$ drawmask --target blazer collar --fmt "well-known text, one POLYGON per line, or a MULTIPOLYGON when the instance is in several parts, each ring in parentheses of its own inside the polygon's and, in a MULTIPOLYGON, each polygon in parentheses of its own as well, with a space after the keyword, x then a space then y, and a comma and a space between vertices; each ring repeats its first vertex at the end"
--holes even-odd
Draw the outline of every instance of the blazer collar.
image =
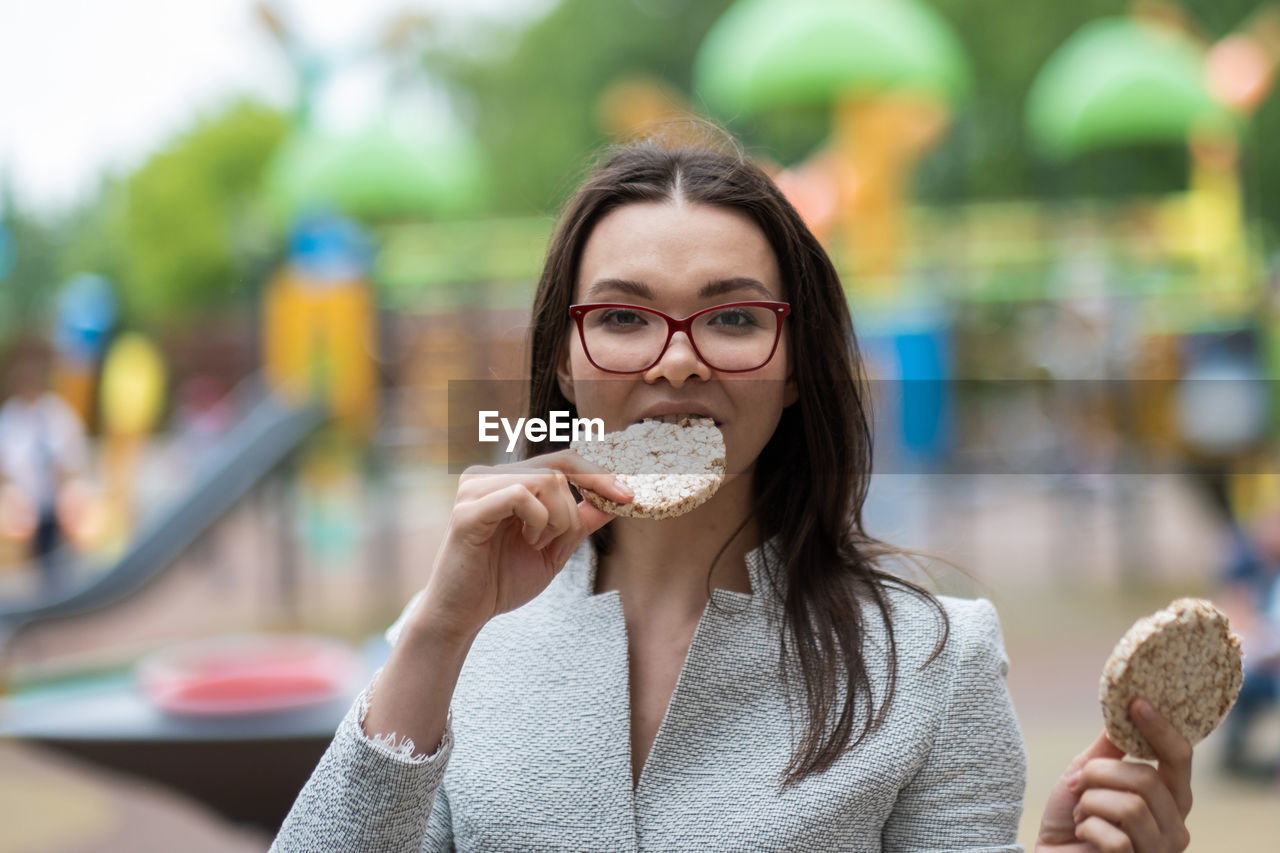
MULTIPOLYGON (((713 596, 752 600, 761 600, 778 597, 785 581, 783 570, 780 537, 775 535, 749 551, 745 558, 749 579, 753 592, 749 594, 723 589, 713 589, 713 596)), ((570 557, 561 573, 567 587, 577 597, 586 599, 599 598, 610 593, 594 594, 598 565, 598 556, 591 537, 587 537, 570 557)))

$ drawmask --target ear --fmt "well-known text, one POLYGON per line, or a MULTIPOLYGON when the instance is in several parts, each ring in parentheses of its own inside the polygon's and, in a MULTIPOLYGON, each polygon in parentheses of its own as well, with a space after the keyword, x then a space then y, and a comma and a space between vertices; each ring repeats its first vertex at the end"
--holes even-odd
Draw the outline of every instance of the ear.
POLYGON ((572 374, 570 367, 570 348, 566 346, 563 354, 557 366, 556 373, 558 384, 562 395, 572 404, 576 406, 572 374))

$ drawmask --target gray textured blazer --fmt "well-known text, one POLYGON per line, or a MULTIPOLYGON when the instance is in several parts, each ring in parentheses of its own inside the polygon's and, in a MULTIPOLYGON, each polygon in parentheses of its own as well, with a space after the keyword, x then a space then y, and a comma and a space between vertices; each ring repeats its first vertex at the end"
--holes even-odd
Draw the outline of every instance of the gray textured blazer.
MULTIPOLYGON (((412 743, 366 736, 362 724, 377 675, 354 703, 275 839, 272 851, 609 850, 1014 851, 1025 783, 1025 749, 1004 679, 1008 666, 995 609, 989 601, 941 598, 951 619, 951 637, 939 659, 921 668, 940 635, 936 612, 906 593, 892 593, 899 662, 897 693, 884 726, 822 773, 784 790, 777 784, 805 721, 803 701, 789 707, 780 679, 777 637, 781 608, 767 578, 779 563, 772 541, 747 555, 752 594, 717 589, 702 616, 664 718, 635 788, 631 769, 628 644, 619 592, 595 593, 595 552, 587 539, 544 592, 525 606, 491 620, 476 638, 459 678, 443 740, 432 755, 416 755, 412 743)), ((881 696, 888 672, 884 631, 876 612, 870 612, 864 649, 870 676, 881 696)), ((404 615, 387 632, 393 643, 404 615)))

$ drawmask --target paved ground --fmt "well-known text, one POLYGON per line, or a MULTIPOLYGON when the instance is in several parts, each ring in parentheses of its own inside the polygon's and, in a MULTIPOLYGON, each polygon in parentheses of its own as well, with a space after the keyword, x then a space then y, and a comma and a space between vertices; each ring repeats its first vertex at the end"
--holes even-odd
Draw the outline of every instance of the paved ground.
POLYGON ((180 853, 262 853, 271 841, 263 832, 231 825, 198 804, 160 788, 121 774, 109 773, 48 751, 0 742, 0 848, 6 853, 180 853))
MULTIPOLYGON (((989 477, 979 481, 898 477, 877 482, 866 517, 871 531, 898 543, 934 549, 963 564, 970 576, 940 570, 934 577, 941 590, 989 596, 1000 610, 1012 666, 1009 681, 1028 745, 1030 777, 1022 839, 1031 844, 1045 794, 1069 759, 1093 740, 1102 725, 1096 699, 1098 673, 1111 647, 1132 621, 1179 595, 1209 592, 1221 536, 1196 498, 1169 476, 1126 484, 1123 494, 1114 480, 1067 492, 1021 477, 989 477), (1117 582, 1128 569, 1144 578, 1128 593, 1117 582), (1114 512, 1121 498, 1129 500, 1128 516, 1114 512)), ((421 582, 453 493, 449 481, 410 475, 401 479, 395 540, 401 557, 397 576, 375 575, 368 566, 379 552, 366 546, 302 562, 306 588, 294 611, 282 607, 277 563, 261 555, 275 553, 277 518, 270 502, 247 505, 214 533, 206 547, 131 604, 110 614, 30 632, 13 650, 19 665, 54 659, 83 662, 129 657, 168 639, 196 633, 237 630, 256 625, 299 625, 355 638, 386 623, 421 582)), ((171 793, 101 772, 20 745, 0 745, 0 853, 58 853, 74 851, 264 851, 267 838, 226 823, 171 793)), ((1280 831, 1280 786, 1235 784, 1215 772, 1217 742, 1213 736, 1197 751, 1192 851, 1273 850, 1280 831)), ((1279 717, 1260 735, 1259 746, 1280 748, 1279 717)))

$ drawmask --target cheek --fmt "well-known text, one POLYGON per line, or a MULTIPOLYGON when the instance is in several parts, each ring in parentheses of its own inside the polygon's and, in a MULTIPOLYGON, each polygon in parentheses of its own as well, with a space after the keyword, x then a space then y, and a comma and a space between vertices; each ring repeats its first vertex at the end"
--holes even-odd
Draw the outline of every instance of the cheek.
POLYGON ((738 474, 749 468, 772 437, 782 414, 785 389, 783 379, 783 371, 779 370, 777 376, 769 375, 750 380, 738 380, 741 384, 736 388, 734 410, 738 415, 726 437, 727 463, 728 474, 738 474))
POLYGON ((575 328, 570 340, 570 368, 575 381, 585 381, 594 380, 612 375, 599 370, 590 362, 575 328))
POLYGON ((581 346, 580 341, 575 341, 570 351, 569 365, 573 380, 576 410, 579 417, 602 418, 607 432, 623 429, 630 424, 624 421, 626 396, 635 382, 624 377, 600 371, 591 364, 581 346))
POLYGON ((569 367, 579 406, 585 405, 584 400, 597 400, 601 398, 603 390, 605 397, 608 393, 601 387, 605 380, 612 375, 599 370, 591 363, 582 347, 580 342, 575 339, 570 351, 569 362, 569 367))
POLYGON ((762 413, 760 417, 749 423, 738 422, 726 435, 726 461, 727 473, 731 475, 739 474, 753 466, 757 458, 772 436, 777 422, 775 417, 765 418, 762 413))
POLYGON ((774 370, 777 376, 784 378, 789 375, 792 361, 791 346, 789 331, 786 324, 784 324, 774 356, 768 366, 774 370))

